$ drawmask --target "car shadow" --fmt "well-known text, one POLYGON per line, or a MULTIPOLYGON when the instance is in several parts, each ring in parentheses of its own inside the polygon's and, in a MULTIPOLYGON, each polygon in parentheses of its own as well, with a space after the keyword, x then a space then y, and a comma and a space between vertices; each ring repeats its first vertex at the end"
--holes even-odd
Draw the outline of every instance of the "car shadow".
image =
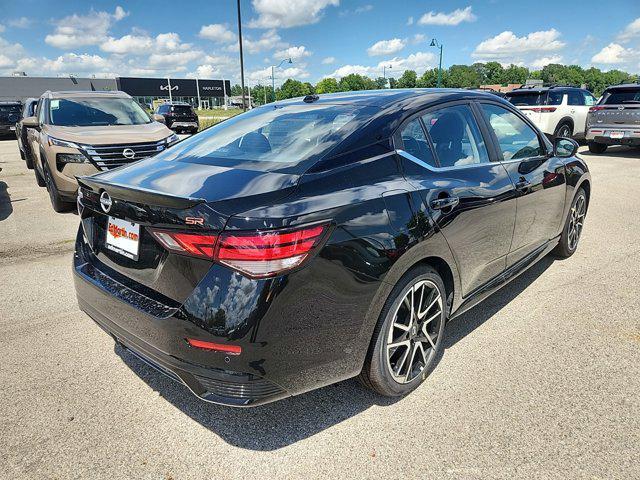
POLYGON ((9 217, 13 212, 13 208, 11 198, 6 183, 0 180, 0 221, 2 221, 9 217))
MULTIPOLYGON (((131 370, 169 402, 182 412, 232 445, 240 448, 261 451, 277 450, 307 438, 363 412, 372 406, 390 406, 398 400, 379 396, 364 388, 354 379, 345 381, 266 405, 248 409, 236 409, 203 402, 191 394, 187 388, 163 375, 117 344, 113 349, 131 370)), ((449 349, 484 323, 521 293, 553 263, 553 259, 547 256, 509 284, 477 306, 448 323, 443 351, 436 360, 436 366, 449 349)), ((428 382, 420 388, 429 388, 428 382)))
POLYGON ((620 146, 614 146, 608 148, 605 153, 600 154, 596 154, 592 153, 587 149, 579 151, 578 155, 582 156, 595 158, 607 156, 607 157, 628 158, 640 158, 640 148, 636 147, 620 146))

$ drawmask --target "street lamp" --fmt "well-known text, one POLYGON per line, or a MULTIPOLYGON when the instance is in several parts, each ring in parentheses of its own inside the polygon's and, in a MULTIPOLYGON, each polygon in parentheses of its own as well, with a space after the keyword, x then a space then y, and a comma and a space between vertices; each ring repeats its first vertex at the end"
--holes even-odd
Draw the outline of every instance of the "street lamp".
POLYGON ((245 94, 244 69, 243 53, 243 49, 241 19, 241 15, 240 0, 237 0, 237 6, 238 28, 239 54, 240 58, 241 82, 242 96, 243 110, 246 111, 245 94))
POLYGON ((383 67, 383 77, 385 81, 385 88, 386 86, 386 69, 392 70, 392 65, 386 66, 385 64, 383 67))
POLYGON ((280 68, 283 63, 293 64, 291 57, 287 59, 283 59, 277 66, 273 66, 271 67, 272 71, 272 76, 271 74, 272 82, 272 90, 274 98, 274 102, 275 100, 275 70, 276 68, 280 68))
POLYGON ((435 47, 439 48, 440 52, 439 57, 438 78, 437 83, 437 87, 440 88, 441 87, 442 79, 442 61, 443 49, 443 45, 441 44, 434 38, 431 42, 430 45, 431 47, 435 47))

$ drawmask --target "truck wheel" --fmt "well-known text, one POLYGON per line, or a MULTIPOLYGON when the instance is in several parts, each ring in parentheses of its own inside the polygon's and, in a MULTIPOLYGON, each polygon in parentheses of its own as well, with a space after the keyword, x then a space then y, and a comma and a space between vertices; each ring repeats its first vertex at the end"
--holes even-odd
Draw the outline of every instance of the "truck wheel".
POLYGON ((604 153, 607 149, 609 147, 605 144, 601 144, 593 141, 589 141, 591 142, 588 142, 588 146, 589 150, 591 153, 600 154, 604 153))

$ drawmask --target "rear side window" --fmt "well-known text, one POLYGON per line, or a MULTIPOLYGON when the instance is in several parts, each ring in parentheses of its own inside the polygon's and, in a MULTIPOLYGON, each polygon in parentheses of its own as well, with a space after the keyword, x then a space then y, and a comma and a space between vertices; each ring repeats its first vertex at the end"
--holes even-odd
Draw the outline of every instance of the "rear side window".
POLYGON ((484 140, 469 105, 456 105, 435 110, 424 115, 422 119, 434 145, 439 163, 441 167, 463 166, 490 162, 484 140))
POLYGON ((436 167, 437 165, 421 124, 418 117, 407 124, 402 130, 401 135, 405 151, 415 157, 432 166, 436 167))
POLYGON ((506 161, 510 160, 521 159, 539 156, 543 154, 543 150, 536 132, 518 116, 506 109, 497 105, 489 104, 481 104, 482 110, 487 120, 490 124, 497 137, 502 154, 502 158, 506 161))
POLYGON ((528 92, 524 93, 513 93, 507 94, 506 98, 513 104, 516 106, 533 106, 543 104, 542 96, 540 92, 528 92))
POLYGON ((585 105, 584 98, 584 97, 581 92, 576 90, 573 90, 568 92, 568 105, 582 106, 585 105))
POLYGON ((604 104, 615 104, 636 103, 640 103, 640 88, 636 89, 615 89, 611 90, 604 95, 604 104))
POLYGON ((551 90, 548 92, 547 101, 546 105, 561 105, 563 101, 564 93, 566 92, 561 91, 557 91, 551 90))

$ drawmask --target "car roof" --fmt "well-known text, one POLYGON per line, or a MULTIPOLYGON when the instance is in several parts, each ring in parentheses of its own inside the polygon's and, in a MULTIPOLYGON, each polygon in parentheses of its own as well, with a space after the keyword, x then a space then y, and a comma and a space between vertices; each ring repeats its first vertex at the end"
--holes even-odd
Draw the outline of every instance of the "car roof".
POLYGON ((127 98, 131 97, 126 92, 120 91, 100 91, 81 90, 77 91, 49 91, 43 94, 52 98, 65 98, 88 97, 106 97, 127 98))
POLYGON ((0 105, 22 105, 22 102, 18 100, 13 100, 15 101, 0 101, 0 105))
POLYGON ((617 89, 615 90, 634 89, 638 89, 640 88, 640 84, 636 83, 632 83, 630 84, 623 84, 610 86, 605 89, 608 90, 612 90, 617 89))

